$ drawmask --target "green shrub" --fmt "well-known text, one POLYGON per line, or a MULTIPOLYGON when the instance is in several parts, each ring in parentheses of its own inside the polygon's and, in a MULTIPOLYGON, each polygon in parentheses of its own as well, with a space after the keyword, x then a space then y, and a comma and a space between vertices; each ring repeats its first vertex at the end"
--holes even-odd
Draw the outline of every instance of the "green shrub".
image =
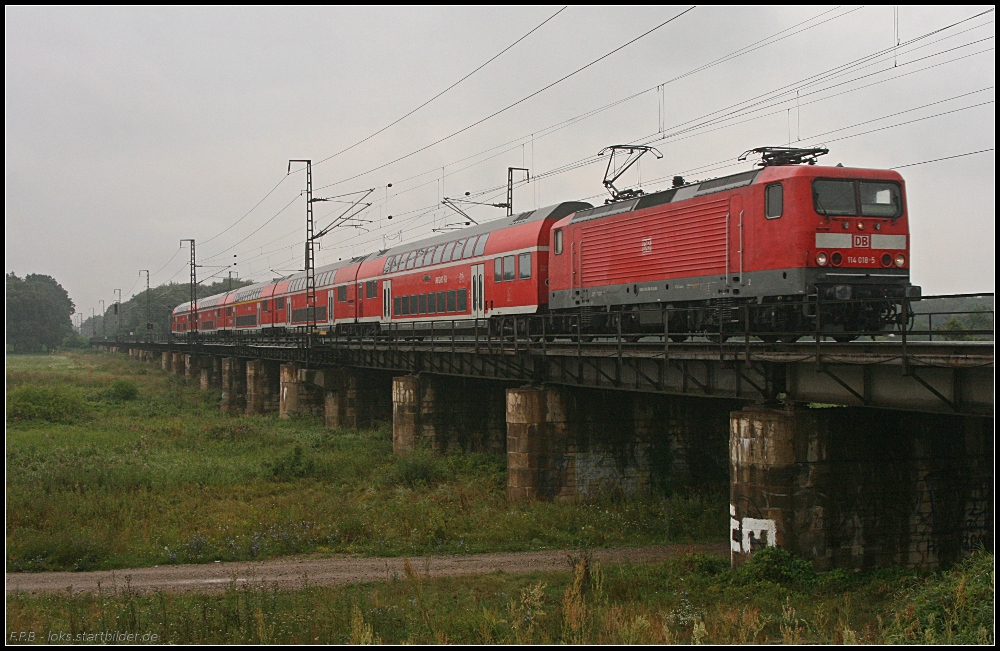
POLYGON ((316 475, 317 465, 311 454, 305 453, 301 445, 296 445, 292 451, 277 458, 270 466, 271 475, 275 479, 281 481, 289 481, 293 479, 309 477, 316 475))
POLYGON ((418 450, 403 456, 397 461, 396 476, 398 482, 411 487, 430 484, 443 478, 439 460, 433 457, 426 451, 418 450))
POLYGON ((138 387, 132 382, 127 380, 119 379, 113 381, 110 386, 101 392, 102 399, 115 402, 122 401, 129 401, 137 399, 139 394, 138 387))
POLYGON ((78 394, 60 386, 34 386, 29 385, 12 388, 7 394, 7 420, 14 422, 42 421, 55 422, 70 422, 85 414, 85 405, 78 394))
POLYGON ((753 553, 750 557, 734 574, 734 581, 741 584, 747 584, 765 581, 781 584, 807 584, 816 580, 817 574, 810 562, 800 558, 788 551, 773 547, 766 547, 753 553))

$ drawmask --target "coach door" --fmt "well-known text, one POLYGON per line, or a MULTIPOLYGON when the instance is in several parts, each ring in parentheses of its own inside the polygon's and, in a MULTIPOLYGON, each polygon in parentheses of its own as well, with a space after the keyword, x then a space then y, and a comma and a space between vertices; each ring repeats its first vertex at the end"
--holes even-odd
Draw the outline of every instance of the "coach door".
POLYGON ((481 318, 485 315, 483 290, 484 286, 484 264, 472 265, 471 292, 472 300, 471 313, 474 318, 481 318))
POLYGON ((391 320, 392 314, 392 301, 391 280, 383 280, 382 314, 383 321, 387 321, 391 320))

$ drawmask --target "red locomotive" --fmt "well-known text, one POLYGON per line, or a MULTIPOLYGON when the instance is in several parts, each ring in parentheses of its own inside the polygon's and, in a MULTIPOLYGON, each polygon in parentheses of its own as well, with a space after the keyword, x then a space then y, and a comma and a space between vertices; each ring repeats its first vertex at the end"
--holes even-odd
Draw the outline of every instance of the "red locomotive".
MULTIPOLYGON (((846 341, 859 331, 874 332, 896 319, 900 298, 919 298, 920 288, 909 284, 909 231, 903 178, 892 170, 816 166, 814 157, 823 151, 764 148, 761 168, 691 184, 675 177, 675 188, 651 194, 625 193, 628 198, 596 207, 580 202, 566 202, 315 269, 318 325, 325 331, 370 335, 392 329, 430 329, 443 322, 460 331, 484 320, 495 328, 506 315, 546 314, 546 334, 582 332, 594 337, 620 330, 630 336, 668 332, 675 340, 701 333, 723 338, 746 327, 766 340, 791 340, 814 327, 846 341)), ((258 284, 198 301, 197 329, 201 332, 279 331, 307 325, 306 278, 302 273, 274 282, 258 284)), ((174 309, 172 332, 192 330, 189 302, 174 309)))

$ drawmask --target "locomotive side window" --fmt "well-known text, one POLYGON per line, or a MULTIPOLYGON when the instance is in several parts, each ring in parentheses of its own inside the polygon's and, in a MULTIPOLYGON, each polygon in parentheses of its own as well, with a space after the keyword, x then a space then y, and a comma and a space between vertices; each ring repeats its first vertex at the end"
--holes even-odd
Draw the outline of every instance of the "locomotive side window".
POLYGON ((900 187, 896 183, 884 182, 871 182, 861 181, 859 185, 859 190, 862 216, 897 218, 902 215, 902 207, 900 187))
POLYGON ((515 280, 515 255, 510 255, 503 258, 503 279, 505 282, 515 280))
POLYGON ((523 253, 518 256, 518 266, 519 278, 523 280, 531 278, 531 252, 523 253))
POLYGON ((494 282, 498 283, 502 282, 503 278, 502 258, 499 257, 494 259, 494 282))
POLYGON ((766 205, 765 215, 767 219, 774 219, 782 217, 783 207, 783 189, 782 184, 778 183, 767 186, 765 192, 765 201, 766 205))
POLYGON ((561 254, 563 250, 563 234, 562 229, 556 229, 554 233, 554 251, 556 255, 561 254))
POLYGON ((845 180, 818 179, 813 182, 813 190, 814 206, 817 213, 826 216, 846 216, 858 214, 855 190, 853 181, 845 180))

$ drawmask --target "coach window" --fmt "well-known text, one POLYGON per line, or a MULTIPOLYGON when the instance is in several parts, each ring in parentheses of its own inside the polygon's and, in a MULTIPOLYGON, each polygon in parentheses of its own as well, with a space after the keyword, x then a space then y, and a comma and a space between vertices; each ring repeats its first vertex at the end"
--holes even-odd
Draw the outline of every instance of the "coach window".
POLYGON ((503 258, 503 279, 505 282, 510 281, 514 281, 516 276, 515 271, 515 255, 510 255, 503 258))
POLYGON ((467 311, 467 289, 458 289, 457 292, 457 311, 463 313, 467 311))
POLYGON ((531 252, 523 253, 518 256, 518 266, 519 278, 523 280, 531 278, 531 252))
POLYGON ((435 248, 432 259, 432 264, 436 264, 440 263, 441 259, 443 253, 444 245, 439 245, 435 248))
POLYGON ((478 257, 484 254, 486 243, 489 235, 488 233, 480 236, 476 245, 474 255, 478 257))
POLYGON ((262 310, 266 312, 267 310, 268 312, 268 300, 264 299, 266 300, 262 301, 262 310))
POLYGON ((501 283, 503 279, 503 275, 502 258, 498 257, 494 259, 494 283, 501 283))
POLYGON ((346 285, 337 288, 337 302, 347 302, 347 289, 348 289, 346 285))
POLYGON ((554 233, 554 251, 557 255, 562 253, 563 247, 563 234, 562 229, 556 229, 554 233))
POLYGON ((437 313, 444 313, 446 309, 446 291, 439 291, 437 294, 437 313))
POLYGON ((436 293, 432 292, 427 295, 427 311, 430 315, 436 313, 437 309, 436 293))
POLYGON ((410 295, 410 315, 418 315, 418 295, 410 295))
POLYGON ((455 261, 460 260, 462 256, 462 252, 465 244, 465 239, 456 242, 455 247, 452 253, 451 261, 455 261))
POLYGON ((450 261, 451 257, 451 253, 455 245, 455 242, 448 242, 445 246, 443 255, 442 262, 446 262, 450 261))
POLYGON ((462 257, 463 259, 472 257, 474 253, 477 238, 473 237, 468 239, 465 244, 464 251, 462 257))
POLYGON ((393 298, 393 316, 400 316, 401 308, 401 300, 398 296, 393 298))
POLYGON ((419 294, 419 313, 423 315, 423 314, 427 314, 427 294, 419 294))
POLYGON ((783 211, 783 186, 779 183, 766 186, 765 195, 765 215, 767 219, 772 219, 781 218, 783 211))
POLYGON ((416 251, 413 251, 408 254, 405 267, 406 270, 409 270, 413 268, 416 260, 416 251))
POLYGON ((447 293, 447 312, 456 312, 456 290, 448 290, 447 293))

